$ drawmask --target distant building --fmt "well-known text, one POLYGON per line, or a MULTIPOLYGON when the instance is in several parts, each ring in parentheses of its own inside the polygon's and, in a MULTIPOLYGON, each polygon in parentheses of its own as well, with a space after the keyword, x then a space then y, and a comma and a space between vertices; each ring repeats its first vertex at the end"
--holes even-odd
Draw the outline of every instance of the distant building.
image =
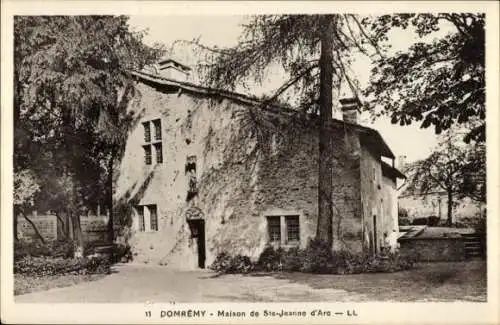
MULTIPOLYGON (((187 75, 181 80, 188 80, 189 68, 168 61, 168 66, 153 72, 134 72, 137 91, 128 108, 135 121, 135 126, 130 133, 118 173, 115 201, 134 207, 130 228, 132 247, 136 260, 190 269, 208 266, 220 251, 226 251, 232 254, 244 254, 256 259, 267 244, 285 247, 306 246, 309 239, 315 237, 318 211, 318 117, 304 115, 286 107, 271 106, 264 107, 259 99, 236 93, 208 88, 164 76, 170 68, 187 75)), ((398 229, 396 179, 404 176, 392 166, 395 156, 377 131, 357 124, 357 103, 352 100, 342 100, 344 120, 334 120, 331 130, 334 140, 333 200, 334 204, 333 236, 335 249, 378 252, 383 247, 395 248, 398 229), (390 164, 382 162, 382 156, 393 160, 390 164)))
MULTIPOLYGON (((406 212, 410 222, 417 218, 424 218, 432 216, 439 217, 442 222, 447 221, 448 207, 448 199, 447 192, 437 187, 425 194, 420 193, 413 190, 405 183, 398 191, 398 204, 399 210, 406 212)), ((456 223, 468 218, 474 218, 484 213, 485 204, 473 200, 469 198, 454 199, 455 203, 453 207, 452 221, 456 223)), ((411 172, 414 168, 416 163, 410 163, 400 167, 408 177, 411 180, 411 172)))

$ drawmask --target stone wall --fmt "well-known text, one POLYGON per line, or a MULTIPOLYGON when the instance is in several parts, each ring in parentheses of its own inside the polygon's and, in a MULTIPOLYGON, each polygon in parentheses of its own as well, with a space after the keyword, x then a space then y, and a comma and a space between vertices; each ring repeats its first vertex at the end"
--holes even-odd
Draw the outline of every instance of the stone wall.
POLYGON ((463 261, 465 258, 465 245, 463 240, 460 236, 455 238, 413 238, 399 241, 400 247, 400 253, 403 255, 409 256, 418 260, 419 261, 463 261))
POLYGON ((361 151, 361 197, 363 216, 363 244, 366 249, 370 249, 372 251, 378 251, 381 246, 383 237, 383 232, 380 228, 383 223, 382 217, 382 197, 381 193, 382 185, 382 172, 380 164, 380 157, 375 156, 371 151, 363 147, 361 151))
MULTIPOLYGON (((41 236, 48 242, 64 238, 62 231, 63 228, 60 220, 57 216, 52 214, 35 214, 37 213, 27 216, 35 225, 41 236)), ((83 215, 80 219, 83 236, 85 241, 88 242, 105 241, 107 237, 106 227, 107 223, 107 216, 83 215)), ((35 231, 30 223, 21 215, 18 218, 18 239, 25 241, 32 241, 37 239, 35 231)), ((68 228, 71 229, 71 223, 68 228)), ((65 218, 60 219, 65 220, 65 218)))
MULTIPOLYGON (((256 259, 268 241, 266 215, 300 215, 300 245, 304 246, 316 234, 317 206, 318 135, 311 131, 317 121, 291 118, 269 111, 263 112, 260 108, 238 105, 234 101, 200 98, 193 94, 155 89, 152 85, 138 83, 137 93, 129 108, 136 120, 136 127, 131 131, 118 173, 116 199, 134 206, 156 204, 158 213, 159 231, 138 232, 137 210, 133 216, 131 241, 136 260, 142 262, 174 265, 178 268, 196 268, 196 240, 192 239, 184 212, 191 207, 197 207, 203 212, 205 220, 207 265, 211 263, 217 254, 224 250, 234 254, 241 253, 256 259), (144 165, 144 136, 141 122, 161 118, 162 128, 163 164, 144 165), (184 168, 188 156, 196 156, 196 175, 198 182, 198 195, 188 202, 186 198, 188 183, 184 168)), ((361 227, 360 184, 359 159, 346 159, 348 141, 342 128, 334 131, 335 160, 334 191, 335 212, 334 232, 348 239, 342 243, 337 240, 335 246, 350 245, 360 250, 361 227)))
POLYGON ((383 207, 382 210, 384 223, 382 225, 384 233, 388 236, 385 238, 386 244, 390 246, 392 251, 396 250, 397 244, 397 239, 399 231, 398 219, 397 202, 397 196, 396 183, 391 179, 387 177, 383 176, 382 181, 383 181, 382 192, 383 207))
MULTIPOLYGON (((54 215, 36 215, 27 216, 35 225, 38 231, 43 238, 47 241, 53 241, 57 239, 57 217, 54 215)), ((36 241, 37 239, 36 233, 31 224, 22 215, 18 215, 17 224, 18 239, 27 242, 36 241)))

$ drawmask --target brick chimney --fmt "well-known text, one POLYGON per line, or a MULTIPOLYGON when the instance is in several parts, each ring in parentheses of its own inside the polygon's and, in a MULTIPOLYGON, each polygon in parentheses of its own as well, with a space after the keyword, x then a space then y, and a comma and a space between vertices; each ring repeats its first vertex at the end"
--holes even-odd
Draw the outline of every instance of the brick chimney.
POLYGON ((164 58, 159 61, 157 65, 157 73, 162 77, 179 81, 187 81, 189 80, 191 68, 187 66, 172 59, 164 58))
POLYGON ((406 164, 406 160, 407 156, 405 155, 401 155, 399 156, 398 157, 397 168, 400 169, 404 168, 406 164))
POLYGON ((354 124, 358 124, 358 112, 359 108, 361 105, 360 101, 356 98, 343 98, 338 101, 340 101, 343 118, 343 121, 354 124))

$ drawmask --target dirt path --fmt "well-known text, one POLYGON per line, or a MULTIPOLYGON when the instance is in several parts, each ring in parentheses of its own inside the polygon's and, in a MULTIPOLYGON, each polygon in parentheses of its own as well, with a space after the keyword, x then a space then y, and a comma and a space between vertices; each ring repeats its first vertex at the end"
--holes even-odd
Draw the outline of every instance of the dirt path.
POLYGON ((345 276, 337 275, 320 275, 297 273, 285 273, 272 276, 240 275, 227 275, 214 278, 214 273, 207 271, 177 271, 158 266, 149 266, 133 264, 119 265, 114 268, 116 272, 97 281, 82 283, 74 286, 16 296, 16 302, 41 302, 48 303, 57 302, 72 303, 129 302, 133 303, 172 302, 291 302, 332 301, 330 302, 370 301, 486 301, 486 269, 484 261, 457 263, 430 263, 414 270, 395 273, 363 274, 345 276))
POLYGON ((132 265, 122 265, 116 267, 116 272, 100 280, 80 284, 70 287, 53 289, 45 291, 16 296, 16 302, 42 302, 46 303, 59 302, 69 303, 74 302, 80 303, 87 302, 93 303, 112 302, 134 302, 138 303, 147 302, 193 302, 244 301, 248 302, 293 301, 338 301, 363 300, 363 295, 354 295, 344 290, 326 289, 314 289, 307 285, 267 276, 260 277, 252 276, 229 275, 215 278, 213 273, 206 271, 176 271, 167 269, 163 267, 132 265))

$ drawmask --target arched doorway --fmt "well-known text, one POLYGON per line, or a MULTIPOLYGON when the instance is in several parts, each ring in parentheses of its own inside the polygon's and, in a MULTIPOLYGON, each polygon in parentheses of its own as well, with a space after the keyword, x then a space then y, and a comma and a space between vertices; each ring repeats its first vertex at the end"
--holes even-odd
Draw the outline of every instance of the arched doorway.
POLYGON ((204 214, 200 209, 196 207, 192 207, 185 212, 186 220, 188 223, 191 233, 191 238, 196 239, 197 243, 198 265, 199 268, 205 268, 206 251, 205 242, 205 221, 204 214))

